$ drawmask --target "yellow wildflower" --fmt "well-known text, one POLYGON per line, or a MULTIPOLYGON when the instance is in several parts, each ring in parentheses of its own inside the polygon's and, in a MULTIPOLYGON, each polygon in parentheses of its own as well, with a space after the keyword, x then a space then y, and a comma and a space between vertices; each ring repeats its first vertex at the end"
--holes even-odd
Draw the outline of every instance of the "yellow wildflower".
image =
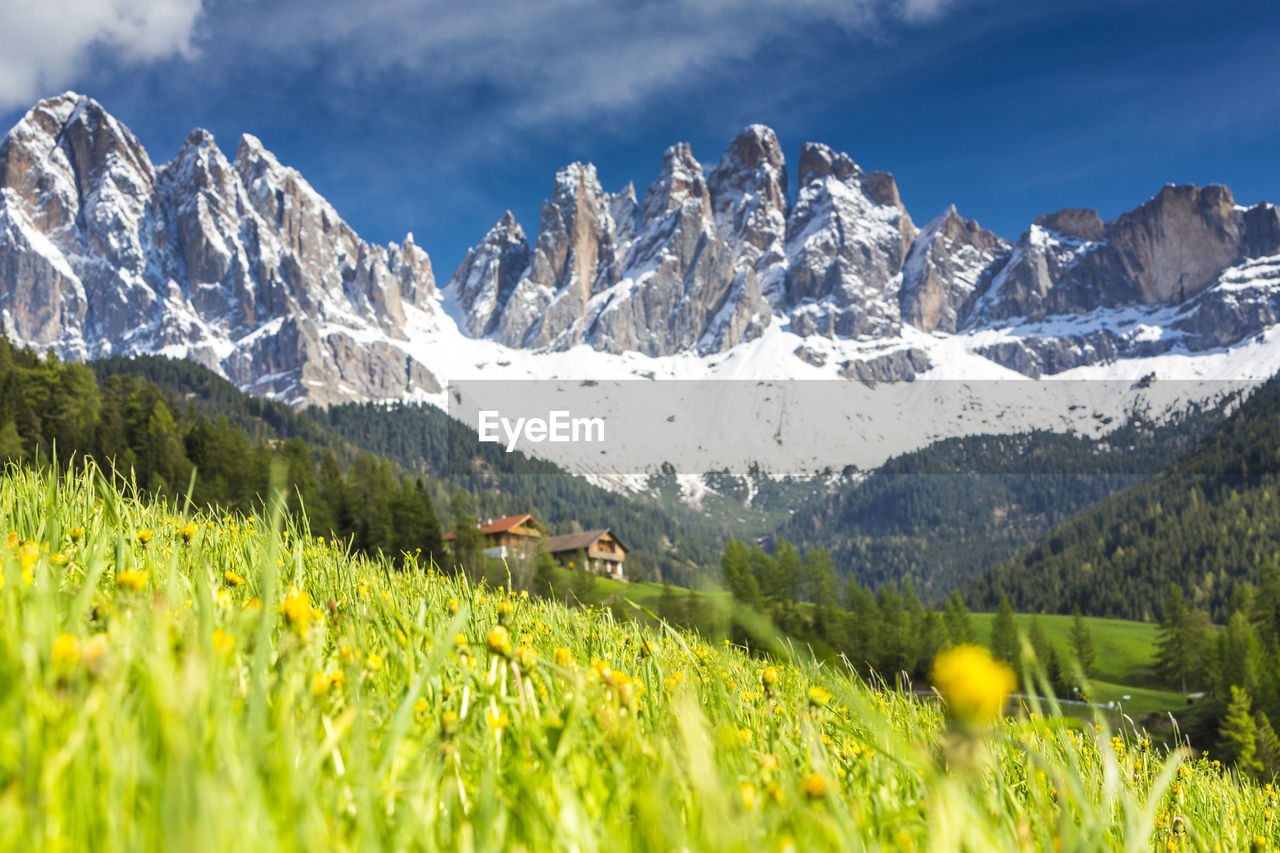
POLYGON ((290 627, 301 637, 306 637, 309 631, 310 623, 313 614, 310 597, 306 591, 300 591, 295 587, 290 589, 290 594, 281 602, 280 609, 290 627))
POLYGON ((140 591, 146 586, 149 574, 145 571, 129 569, 117 573, 115 581, 116 587, 136 592, 140 591))
POLYGON ((183 525, 180 531, 184 542, 190 543, 195 536, 198 530, 198 526, 194 523, 188 523, 183 525))
POLYGON ((510 637, 508 630, 503 625, 497 625, 486 635, 486 643, 490 651, 499 654, 507 655, 511 652, 510 637))
POLYGON ((145 547, 149 544, 153 536, 153 530, 149 528, 144 528, 146 529, 139 530, 136 534, 137 541, 145 547))
POLYGON ((236 641, 236 637, 220 628, 213 630, 211 639, 213 648, 218 655, 228 655, 233 651, 236 641))
POLYGON ((384 667, 384 659, 380 654, 375 653, 368 655, 365 661, 366 667, 373 671, 381 671, 384 667))
POLYGON ((81 526, 71 527, 69 535, 73 543, 78 543, 85 537, 85 529, 81 526))
POLYGON ((998 716, 1016 685, 1015 675, 1007 665, 995 659, 986 649, 970 644, 964 644, 947 650, 939 654, 934 661, 932 681, 947 702, 948 712, 957 719, 971 723, 986 722, 998 716))
POLYGON ((816 772, 812 772, 802 781, 802 789, 806 795, 815 799, 823 797, 826 792, 826 783, 822 776, 816 772))
POLYGON ((54 641, 51 651, 51 657, 54 664, 70 668, 78 662, 80 655, 79 648, 76 638, 70 634, 63 633, 54 641))

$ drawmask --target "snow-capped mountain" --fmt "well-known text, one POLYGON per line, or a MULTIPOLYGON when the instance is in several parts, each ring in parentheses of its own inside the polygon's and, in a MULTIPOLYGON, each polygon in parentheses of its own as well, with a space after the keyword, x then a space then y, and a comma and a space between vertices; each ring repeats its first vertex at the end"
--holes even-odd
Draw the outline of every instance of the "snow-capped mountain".
POLYGON ((92 99, 69 92, 37 103, 0 142, 0 310, 10 338, 78 360, 113 354, 158 353, 200 361, 250 391, 296 403, 408 398, 442 400, 444 382, 472 378, 840 378, 874 382, 929 378, 1186 375, 1267 374, 1280 365, 1269 331, 1280 318, 1280 211, 1269 203, 1240 207, 1226 187, 1167 186, 1135 209, 1106 224, 1094 211, 1066 210, 1040 217, 1013 245, 949 209, 917 229, 891 175, 862 170, 849 156, 814 142, 801 147, 793 197, 785 158, 773 131, 757 124, 742 130, 708 171, 685 143, 667 149, 657 177, 640 196, 631 185, 610 193, 590 164, 574 163, 558 171, 533 240, 509 212, 468 252, 444 286, 437 289, 430 260, 411 240, 379 247, 363 241, 308 183, 246 134, 229 161, 207 131, 193 131, 170 162, 156 166, 133 134, 92 99))
POLYGON ((440 390, 436 378, 397 345, 407 340, 407 312, 433 310, 437 296, 429 258, 408 237, 402 245, 374 246, 365 243, 296 171, 282 166, 253 136, 242 136, 234 162, 227 160, 208 132, 193 131, 172 161, 157 168, 134 135, 93 100, 69 93, 37 103, 0 143, 0 303, 7 332, 14 339, 79 360, 113 354, 164 353, 199 361, 255 393, 322 402, 440 390))

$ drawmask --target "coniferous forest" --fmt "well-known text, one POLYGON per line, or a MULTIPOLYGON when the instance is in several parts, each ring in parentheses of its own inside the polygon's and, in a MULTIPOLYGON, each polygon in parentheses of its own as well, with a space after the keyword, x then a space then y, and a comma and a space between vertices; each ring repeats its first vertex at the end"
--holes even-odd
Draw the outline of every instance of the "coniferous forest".
POLYGON ((195 505, 252 511, 268 492, 273 474, 290 496, 290 509, 303 509, 316 532, 334 534, 358 550, 396 555, 409 550, 448 559, 440 537, 460 510, 475 519, 531 511, 553 528, 623 527, 632 552, 629 567, 636 577, 659 576, 692 585, 700 565, 714 564, 717 547, 706 533, 690 530, 659 511, 566 474, 552 465, 475 442, 475 434, 432 407, 357 405, 296 411, 282 404, 244 394, 227 381, 193 363, 154 357, 104 359, 84 366, 14 347, 0 338, 0 459, 67 464, 75 454, 107 463, 145 492, 185 499, 189 485, 195 505))

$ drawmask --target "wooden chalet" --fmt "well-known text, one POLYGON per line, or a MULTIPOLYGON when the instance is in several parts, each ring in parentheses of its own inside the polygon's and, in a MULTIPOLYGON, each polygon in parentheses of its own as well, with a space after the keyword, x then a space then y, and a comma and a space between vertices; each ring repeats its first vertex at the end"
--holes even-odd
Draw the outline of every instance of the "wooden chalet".
MULTIPOLYGON (((476 525, 484 539, 485 546, 482 552, 485 557, 505 558, 515 551, 534 551, 544 540, 548 530, 531 514, 526 514, 486 519, 476 525)), ((446 540, 455 539, 455 531, 445 535, 446 540)))
POLYGON ((628 549, 608 528, 553 537, 545 540, 545 548, 562 566, 586 570, 620 581, 626 581, 623 565, 628 549), (586 566, 577 565, 581 554, 586 556, 586 566))

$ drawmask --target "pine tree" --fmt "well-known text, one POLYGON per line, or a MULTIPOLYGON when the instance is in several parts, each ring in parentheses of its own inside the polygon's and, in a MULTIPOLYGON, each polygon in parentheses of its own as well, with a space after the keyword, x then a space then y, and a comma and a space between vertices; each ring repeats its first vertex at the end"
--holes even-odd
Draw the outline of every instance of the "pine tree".
POLYGON ((760 590, 751 565, 751 548, 742 542, 731 538, 726 544, 722 556, 721 564, 725 584, 734 598, 743 604, 754 609, 759 605, 760 590))
POLYGON ((1208 637, 1207 617, 1189 607, 1181 588, 1171 583, 1164 602, 1164 617, 1161 623, 1157 651, 1157 669, 1167 680, 1178 683, 1184 693, 1190 684, 1195 684, 1204 672, 1204 660, 1208 637))
POLYGON ((1016 672, 1021 672, 1021 647, 1012 607, 1006 595, 1001 593, 993 624, 991 641, 993 654, 998 658, 1013 666, 1016 672))
POLYGON ((1262 773, 1262 766, 1258 757, 1257 726, 1251 713, 1251 700, 1247 692, 1233 685, 1230 689, 1230 702, 1221 726, 1219 747, 1235 764, 1239 771, 1256 777, 1262 773))
POLYGON ((1280 739, 1277 735, 1267 716, 1260 710, 1255 713, 1254 719, 1256 730, 1257 760, 1262 769, 1261 777, 1265 779, 1272 779, 1280 769, 1280 739))
POLYGON ((947 602, 944 617, 945 632, 946 640, 949 645, 956 645, 976 642, 970 614, 959 592, 952 593, 947 602))
POLYGON ((1096 677, 1098 668, 1096 654, 1091 638, 1091 634, 1078 605, 1073 610, 1071 637, 1072 650, 1076 663, 1085 677, 1091 679, 1096 677))

